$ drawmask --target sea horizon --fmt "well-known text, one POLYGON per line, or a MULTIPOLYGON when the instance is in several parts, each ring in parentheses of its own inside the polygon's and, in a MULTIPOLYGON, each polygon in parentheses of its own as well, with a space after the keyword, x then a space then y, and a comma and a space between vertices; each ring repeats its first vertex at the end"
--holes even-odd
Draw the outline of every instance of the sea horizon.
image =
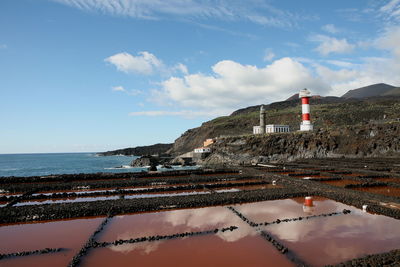
POLYGON ((145 168, 135 168, 130 166, 131 161, 138 157, 136 156, 126 156, 122 155, 108 156, 100 156, 96 154, 99 152, 68 152, 62 153, 58 152, 56 153, 24 153, 0 154, 0 177, 5 177, 14 176, 18 177, 29 176, 40 176, 62 174, 93 173, 104 172, 125 172, 129 170, 131 172, 138 172, 148 170, 145 168))

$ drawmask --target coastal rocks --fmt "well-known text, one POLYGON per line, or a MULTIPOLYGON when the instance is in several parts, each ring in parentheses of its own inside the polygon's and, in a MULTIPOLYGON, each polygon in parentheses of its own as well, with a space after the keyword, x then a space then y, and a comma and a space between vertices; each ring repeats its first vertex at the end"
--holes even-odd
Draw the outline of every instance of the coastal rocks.
POLYGON ((184 154, 183 154, 176 157, 172 160, 171 159, 171 164, 174 165, 189 166, 193 165, 194 152, 189 152, 184 154))
POLYGON ((151 168, 148 170, 152 171, 157 170, 157 165, 159 165, 159 160, 156 158, 152 156, 143 156, 139 158, 134 160, 130 163, 130 166, 135 167, 147 167, 151 168))
POLYGON ((117 150, 104 152, 100 153, 97 153, 97 155, 102 156, 127 155, 125 156, 138 156, 153 155, 155 154, 160 155, 165 154, 167 150, 171 149, 173 144, 153 144, 155 145, 145 146, 141 146, 130 148, 121 149, 117 150))

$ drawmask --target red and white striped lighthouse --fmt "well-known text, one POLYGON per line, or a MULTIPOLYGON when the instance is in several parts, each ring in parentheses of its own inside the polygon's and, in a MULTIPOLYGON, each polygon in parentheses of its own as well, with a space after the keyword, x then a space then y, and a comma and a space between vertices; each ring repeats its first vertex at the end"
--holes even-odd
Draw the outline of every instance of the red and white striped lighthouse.
POLYGON ((310 90, 304 89, 302 90, 301 90, 299 94, 299 98, 301 98, 302 108, 302 122, 300 125, 300 131, 312 131, 313 129, 313 125, 311 124, 310 117, 310 109, 309 100, 311 96, 310 90))

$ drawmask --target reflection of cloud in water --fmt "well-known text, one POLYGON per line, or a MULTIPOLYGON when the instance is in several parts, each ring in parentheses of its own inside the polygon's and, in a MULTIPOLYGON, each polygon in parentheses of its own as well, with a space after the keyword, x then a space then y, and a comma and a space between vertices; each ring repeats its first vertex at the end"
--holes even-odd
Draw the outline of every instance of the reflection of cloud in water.
POLYGON ((156 251, 161 243, 165 242, 163 241, 155 241, 151 242, 143 242, 139 243, 125 244, 116 246, 112 246, 108 248, 112 250, 112 251, 127 254, 135 250, 140 250, 142 255, 143 254, 149 254, 152 252, 156 251))
POLYGON ((328 255, 332 254, 334 251, 334 255, 338 262, 339 262, 346 259, 350 259, 354 257, 356 255, 364 254, 365 250, 364 247, 360 246, 356 246, 353 244, 344 244, 343 240, 328 239, 324 244, 324 246, 323 251, 328 255))
MULTIPOLYGON (((215 235, 227 242, 234 242, 250 235, 252 236, 257 234, 256 231, 245 223, 238 217, 225 207, 218 207, 216 208, 207 208, 184 210, 178 210, 158 213, 156 217, 152 218, 152 222, 148 224, 150 227, 140 233, 140 237, 160 235, 159 229, 156 225, 164 225, 161 227, 166 227, 172 229, 176 228, 176 231, 169 231, 170 233, 191 232, 211 230, 218 228, 220 229, 234 225, 239 228, 233 231, 219 232, 215 235)), ((110 249, 117 252, 128 253, 135 250, 139 250, 142 253, 149 254, 157 250, 160 244, 164 242, 168 242, 168 240, 162 241, 144 242, 115 246, 111 246, 110 249)), ((117 236, 117 240, 121 239, 124 240, 135 237, 139 237, 136 231, 129 231, 129 230, 117 236)), ((123 218, 123 216, 118 218, 123 218)))
POLYGON ((165 221, 169 223, 174 227, 184 225, 191 229, 195 231, 194 229, 205 229, 210 230, 216 228, 222 228, 234 225, 240 227, 232 232, 228 231, 223 233, 218 231, 217 236, 225 241, 229 242, 233 242, 238 240, 249 235, 255 235, 256 233, 253 229, 246 224, 242 222, 240 218, 235 215, 230 211, 226 208, 205 208, 203 209, 198 209, 179 211, 172 211, 165 214, 165 221))
POLYGON ((394 219, 384 216, 367 214, 355 211, 350 214, 328 217, 323 217, 307 220, 279 224, 267 226, 264 229, 273 235, 281 242, 295 252, 307 262, 312 265, 336 264, 357 257, 361 257, 365 255, 379 253, 398 248, 400 244, 400 222, 394 219))
POLYGON ((303 202, 299 200, 296 201, 292 199, 287 199, 283 200, 267 201, 262 202, 239 205, 234 207, 242 213, 247 217, 252 220, 256 222, 273 221, 277 219, 292 218, 302 216, 307 216, 311 214, 317 214, 328 213, 337 211, 341 211, 345 208, 349 209, 349 206, 330 200, 324 200, 322 201, 314 200, 314 206, 312 213, 303 211, 303 202))
POLYGON ((235 242, 239 240, 248 236, 253 236, 257 234, 255 230, 249 226, 242 226, 237 229, 231 232, 232 231, 222 232, 218 232, 217 235, 218 237, 227 242, 235 242))
POLYGON ((341 215, 324 218, 317 218, 299 222, 294 222, 271 226, 264 228, 268 231, 272 231, 274 235, 278 236, 280 239, 292 242, 305 242, 308 240, 327 237, 338 238, 344 238, 361 237, 375 241, 392 239, 392 238, 400 236, 400 223, 396 220, 384 216, 358 213, 358 214, 341 215))
POLYGON ((221 227, 227 226, 232 224, 233 219, 235 218, 227 209, 223 208, 203 208, 205 209, 181 210, 167 212, 164 217, 166 222, 170 223, 174 227, 178 226, 185 225, 191 228, 204 228, 208 226, 212 226, 215 228, 216 226, 221 227))

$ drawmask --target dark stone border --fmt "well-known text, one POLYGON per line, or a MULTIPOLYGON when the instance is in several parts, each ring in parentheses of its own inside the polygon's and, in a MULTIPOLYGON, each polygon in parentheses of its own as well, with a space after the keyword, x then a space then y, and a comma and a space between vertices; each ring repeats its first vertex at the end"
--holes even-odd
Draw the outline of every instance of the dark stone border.
POLYGON ((79 266, 82 257, 86 255, 90 248, 92 248, 96 241, 95 240, 96 235, 101 232, 106 224, 107 224, 111 217, 106 217, 100 224, 98 227, 89 238, 85 244, 77 254, 73 257, 71 261, 68 265, 68 267, 72 267, 79 266))
POLYGON ((116 240, 112 242, 96 242, 93 244, 93 248, 100 247, 116 246, 126 244, 138 243, 143 242, 151 242, 163 240, 167 240, 187 237, 194 236, 206 235, 211 234, 216 234, 219 232, 233 231, 239 228, 236 226, 230 226, 224 228, 218 229, 218 228, 210 230, 194 232, 192 232, 176 233, 176 234, 160 236, 160 235, 144 237, 134 238, 125 240, 119 239, 121 240, 116 240))
POLYGON ((37 255, 52 253, 61 252, 67 250, 64 248, 45 248, 45 249, 30 251, 26 251, 13 253, 5 254, 0 254, 0 260, 23 256, 34 255, 39 254, 37 255))

